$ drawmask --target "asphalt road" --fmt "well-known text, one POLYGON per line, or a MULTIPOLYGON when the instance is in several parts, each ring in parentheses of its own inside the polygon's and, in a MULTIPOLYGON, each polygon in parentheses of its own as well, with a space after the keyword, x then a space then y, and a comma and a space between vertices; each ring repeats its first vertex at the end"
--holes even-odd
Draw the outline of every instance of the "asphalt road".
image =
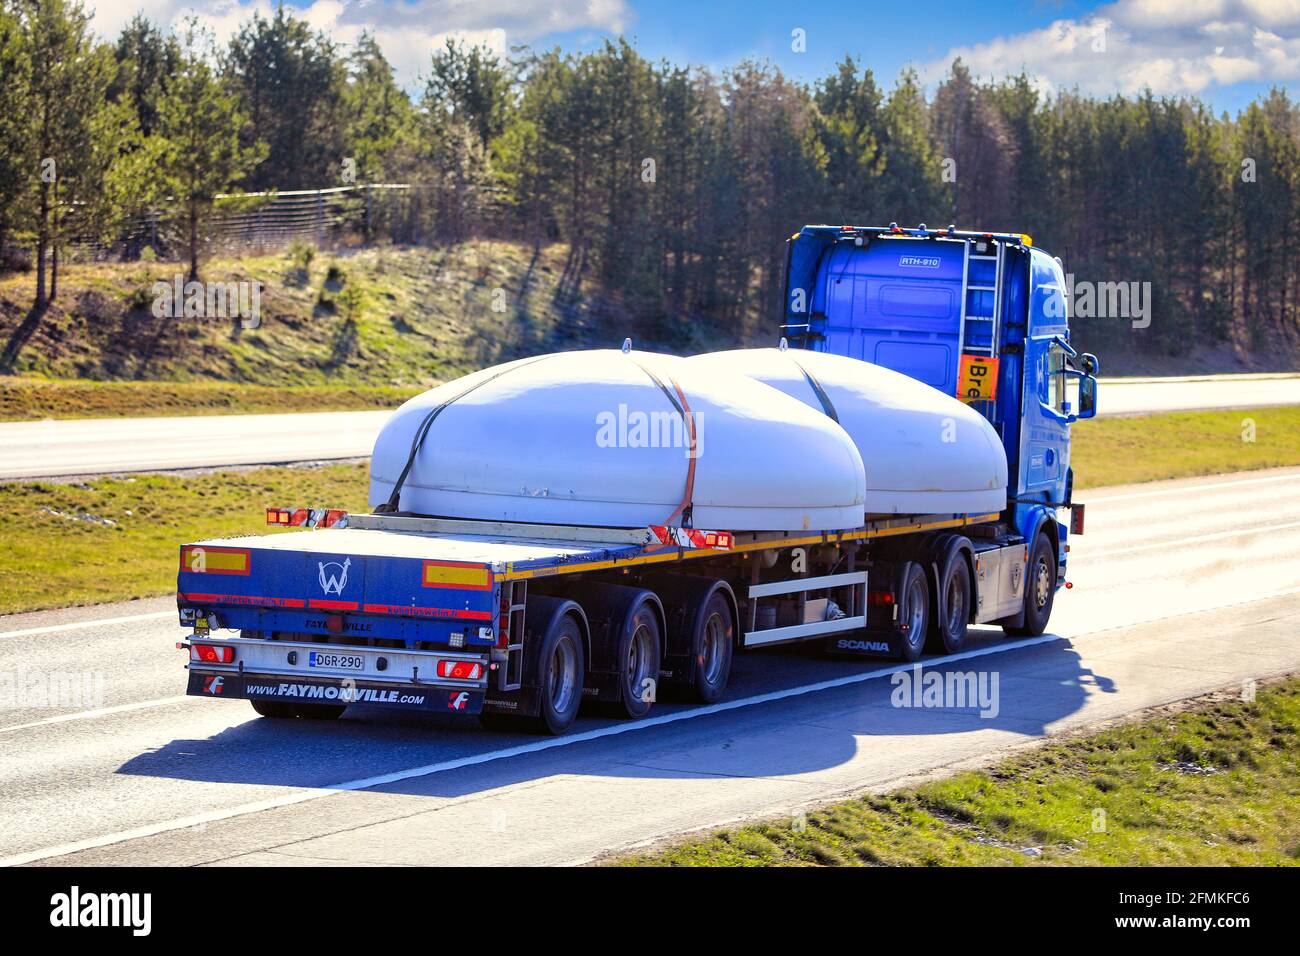
POLYGON ((976 764, 1052 735, 1163 703, 1300 669, 1300 468, 1107 490, 1090 494, 1087 535, 1074 541, 1070 590, 1061 592, 1048 636, 1013 641, 981 628, 970 652, 927 665, 997 676, 996 709, 916 709, 891 706, 892 662, 823 660, 780 649, 738 656, 728 699, 712 708, 661 704, 647 722, 620 722, 584 716, 569 738, 541 738, 487 733, 470 718, 395 719, 351 710, 338 724, 258 720, 246 702, 184 698, 180 631, 165 600, 0 618, 0 719, 0 863, 119 864, 546 864, 580 862, 668 835, 752 817, 784 814, 855 791, 886 786, 927 772, 976 764), (43 706, 32 690, 54 673, 86 676, 83 705, 43 706))
MULTIPOLYGON (((164 470, 369 457, 376 434, 390 413, 383 411, 53 421, 0 423, 0 479, 98 474, 131 471, 164 470)), ((1102 380, 1099 390, 1099 415, 1123 415, 1159 411, 1300 404, 1300 375, 1244 375, 1167 379, 1102 380)))

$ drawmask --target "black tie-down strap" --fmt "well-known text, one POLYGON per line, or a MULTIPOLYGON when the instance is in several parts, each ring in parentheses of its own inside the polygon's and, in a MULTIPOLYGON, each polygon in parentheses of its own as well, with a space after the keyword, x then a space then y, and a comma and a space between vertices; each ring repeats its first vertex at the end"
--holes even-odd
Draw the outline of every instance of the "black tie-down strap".
POLYGON ((375 509, 376 514, 392 514, 398 511, 401 491, 425 439, 431 427, 442 411, 458 400, 505 374, 551 356, 543 355, 513 364, 481 379, 477 382, 441 403, 430 410, 417 428, 407 461, 395 483, 388 501, 375 509))
POLYGON ((787 352, 785 353, 802 373, 821 404, 825 413, 835 422, 839 423, 837 412, 829 396, 814 375, 805 368, 801 363, 787 352))
POLYGON ((683 528, 691 528, 693 524, 693 495, 696 467, 696 437, 694 417, 680 385, 671 378, 667 384, 649 367, 634 357, 629 355, 630 360, 648 376, 660 389, 682 419, 683 427, 687 429, 690 445, 684 494, 682 500, 669 518, 664 521, 665 525, 672 526, 679 520, 683 528))

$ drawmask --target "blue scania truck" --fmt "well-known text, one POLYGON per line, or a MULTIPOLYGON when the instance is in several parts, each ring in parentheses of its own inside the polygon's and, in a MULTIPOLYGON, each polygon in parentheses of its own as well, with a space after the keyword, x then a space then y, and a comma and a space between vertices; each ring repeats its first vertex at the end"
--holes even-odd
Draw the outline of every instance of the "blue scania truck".
POLYGON ((629 719, 645 716, 662 694, 708 703, 723 698, 736 651, 816 640, 831 654, 888 656, 905 660, 962 650, 970 625, 994 624, 1017 636, 1043 633, 1067 570, 1070 535, 1083 532, 1083 506, 1071 500, 1070 426, 1095 414, 1097 360, 1072 348, 1062 265, 1021 234, 890 226, 806 226, 788 240, 782 332, 790 347, 840 354, 893 369, 971 404, 992 424, 1006 451, 1008 479, 1003 510, 983 514, 865 515, 861 526, 821 532, 711 532, 683 527, 630 528, 507 523, 401 513, 352 514, 305 508, 267 508, 268 524, 312 530, 195 542, 181 547, 177 597, 181 623, 188 628, 188 694, 249 700, 261 716, 280 719, 334 719, 353 706, 474 715, 490 726, 522 727, 553 734, 569 730, 584 699, 629 719))

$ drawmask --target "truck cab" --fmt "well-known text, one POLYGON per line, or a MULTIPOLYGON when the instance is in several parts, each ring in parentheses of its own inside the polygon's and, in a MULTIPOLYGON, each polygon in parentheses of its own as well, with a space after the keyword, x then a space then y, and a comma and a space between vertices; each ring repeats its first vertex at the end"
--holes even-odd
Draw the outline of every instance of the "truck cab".
MULTIPOLYGON (((901 228, 893 222, 886 227, 808 225, 790 238, 787 251, 783 332, 793 346, 848 356, 891 368, 971 404, 995 426, 1006 452, 1009 478, 1004 524, 1031 544, 1045 530, 1056 550, 1056 588, 1065 582, 1069 525, 1059 520, 1059 509, 1073 507, 1070 461, 1070 425, 1095 414, 1097 360, 1071 348, 1066 283, 1061 264, 1022 234, 901 228)), ((1072 524, 1081 531, 1083 508, 1078 505, 1072 524)))

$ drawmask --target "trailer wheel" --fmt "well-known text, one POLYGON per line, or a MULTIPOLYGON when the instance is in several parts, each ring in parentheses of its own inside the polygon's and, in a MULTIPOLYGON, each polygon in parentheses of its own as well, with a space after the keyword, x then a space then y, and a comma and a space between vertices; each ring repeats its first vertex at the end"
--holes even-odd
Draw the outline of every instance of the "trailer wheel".
POLYGON ((701 616, 702 622, 696 635, 693 660, 694 671, 691 694, 694 699, 702 703, 714 703, 722 696, 728 681, 732 661, 734 638, 734 623, 730 605, 725 595, 719 591, 715 591, 707 603, 701 616))
POLYGON ((911 662, 919 659, 924 649, 929 627, 929 588, 925 569, 918 563, 908 561, 905 566, 902 575, 900 621, 907 625, 907 630, 899 636, 899 655, 905 660, 911 662))
POLYGON ((540 648, 538 662, 538 692, 539 714, 531 723, 539 731, 553 735, 563 734, 570 728, 576 718, 583 693, 585 668, 582 630, 572 614, 564 614, 549 629, 540 648))
POLYGON ((959 551, 951 554, 940 575, 940 588, 935 604, 936 616, 930 627, 927 648, 935 653, 955 653, 961 651, 965 644, 969 624, 971 584, 963 554, 959 551))
POLYGON ((287 703, 254 699, 250 699, 251 706, 259 716, 274 719, 289 719, 297 717, 295 706, 287 703))
POLYGON ((304 719, 319 720, 335 720, 340 718, 348 705, 316 704, 300 704, 293 707, 296 716, 304 719))
POLYGON ((643 599, 629 619, 619 638, 617 656, 620 698, 615 710, 619 715, 636 719, 648 714, 657 698, 662 649, 662 636, 657 615, 651 601, 643 599))
POLYGON ((1050 537, 1045 533, 1040 532, 1035 541, 1026 572, 1023 625, 1004 625, 1004 631, 1011 636, 1039 636, 1045 631, 1053 607, 1057 575, 1057 561, 1050 537))

